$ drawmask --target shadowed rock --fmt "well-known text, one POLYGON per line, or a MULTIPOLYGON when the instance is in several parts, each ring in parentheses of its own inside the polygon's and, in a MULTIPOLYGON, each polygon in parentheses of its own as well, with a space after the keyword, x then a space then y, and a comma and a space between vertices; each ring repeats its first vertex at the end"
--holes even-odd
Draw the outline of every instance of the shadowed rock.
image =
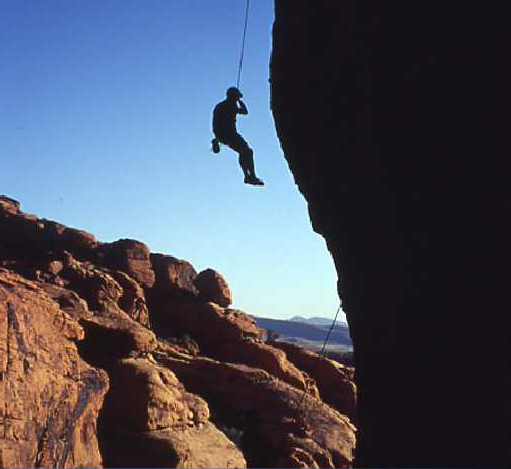
POLYGON ((171 298, 196 298, 197 292, 194 283, 197 273, 192 265, 188 262, 171 256, 160 254, 151 254, 151 261, 156 277, 156 281, 152 293, 156 297, 154 301, 163 302, 171 298))
POLYGON ((228 307, 232 301, 232 295, 227 283, 223 276, 218 272, 212 269, 205 269, 197 275, 194 281, 195 286, 199 292, 199 297, 204 300, 213 302, 224 307, 228 307))
POLYGON ((124 311, 133 319, 146 327, 150 327, 149 318, 149 314, 144 293, 144 291, 139 284, 125 273, 119 271, 111 272, 112 277, 118 282, 122 289, 122 295, 118 301, 120 308, 124 311))
POLYGON ((435 0, 422 1, 376 0, 276 0, 270 77, 273 115, 282 148, 299 190, 305 196, 314 229, 324 236, 338 271, 338 289, 353 339, 358 399, 357 465, 364 467, 510 467, 509 434, 511 383, 509 376, 509 297, 511 169, 509 127, 511 68, 509 64, 511 2, 495 0, 477 1, 435 0), (484 378, 474 378, 474 370, 484 370, 484 378))
POLYGON ((155 279, 155 275, 151 265, 149 249, 145 244, 135 240, 129 239, 122 239, 111 243, 105 243, 98 248, 98 251, 102 257, 101 263, 106 267, 124 272, 139 283, 143 288, 150 288, 154 285, 155 279))

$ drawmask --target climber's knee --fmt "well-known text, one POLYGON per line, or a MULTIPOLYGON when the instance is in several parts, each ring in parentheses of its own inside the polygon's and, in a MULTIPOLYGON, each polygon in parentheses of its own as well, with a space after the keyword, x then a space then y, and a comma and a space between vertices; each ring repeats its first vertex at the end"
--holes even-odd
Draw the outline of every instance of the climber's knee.
POLYGON ((240 154, 240 158, 243 158, 244 161, 248 163, 252 161, 253 161, 253 150, 249 147, 247 146, 240 154))

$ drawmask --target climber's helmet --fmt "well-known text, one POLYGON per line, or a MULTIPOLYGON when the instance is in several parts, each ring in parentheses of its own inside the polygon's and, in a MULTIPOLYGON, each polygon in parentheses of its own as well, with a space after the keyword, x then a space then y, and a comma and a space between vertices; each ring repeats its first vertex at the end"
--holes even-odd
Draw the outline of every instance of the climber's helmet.
POLYGON ((232 87, 228 88, 226 94, 228 99, 229 98, 239 99, 243 97, 243 95, 237 87, 232 87))

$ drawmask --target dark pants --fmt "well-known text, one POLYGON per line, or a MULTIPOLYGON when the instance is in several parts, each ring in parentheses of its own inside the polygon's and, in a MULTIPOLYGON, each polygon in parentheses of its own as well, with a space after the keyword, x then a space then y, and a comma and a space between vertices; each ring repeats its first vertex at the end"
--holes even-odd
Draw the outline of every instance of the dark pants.
POLYGON ((245 177, 255 177, 255 173, 253 157, 253 151, 245 140, 240 134, 236 133, 231 135, 223 136, 216 136, 219 141, 235 151, 239 154, 239 164, 244 173, 245 177))

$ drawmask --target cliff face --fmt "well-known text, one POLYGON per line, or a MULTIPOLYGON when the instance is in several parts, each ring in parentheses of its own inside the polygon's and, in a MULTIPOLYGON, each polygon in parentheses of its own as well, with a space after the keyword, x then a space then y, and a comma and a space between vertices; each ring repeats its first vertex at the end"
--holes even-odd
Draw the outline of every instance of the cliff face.
POLYGON ((511 103, 511 69, 509 61, 511 3, 499 1, 466 1, 276 0, 271 69, 272 107, 279 139, 300 191, 307 200, 314 229, 325 237, 339 276, 338 287, 354 343, 359 408, 356 459, 358 466, 508 466, 511 462, 509 451, 509 335, 507 327, 510 250, 510 168, 509 110, 511 103))
POLYGON ((355 390, 350 369, 302 351, 280 349, 262 341, 262 331, 250 315, 230 307, 232 294, 224 277, 209 268, 198 274, 189 262, 171 256, 150 252, 145 243, 127 239, 102 244, 91 234, 22 212, 18 202, 0 195, 0 464, 4 466, 31 467, 41 466, 174 467, 350 467, 354 445, 355 390), (343 383, 343 398, 332 398, 339 383, 343 383), (307 371, 315 359, 317 366, 307 371))

